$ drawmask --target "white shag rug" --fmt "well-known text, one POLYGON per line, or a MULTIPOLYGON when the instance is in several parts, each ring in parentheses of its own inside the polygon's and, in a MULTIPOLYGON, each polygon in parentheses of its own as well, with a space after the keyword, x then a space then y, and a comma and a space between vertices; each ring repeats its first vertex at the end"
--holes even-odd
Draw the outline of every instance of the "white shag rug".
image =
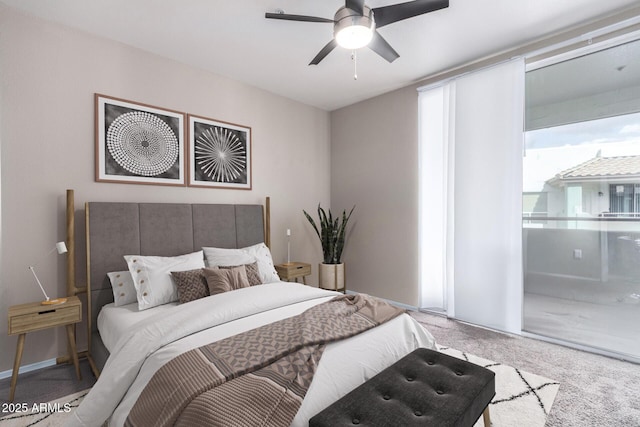
MULTIPOLYGON (((550 379, 523 371, 513 367, 481 358, 469 353, 465 353, 455 349, 438 345, 438 350, 445 354, 465 360, 489 369, 496 373, 495 382, 496 394, 489 406, 492 427, 544 427, 547 417, 560 387, 559 383, 550 379)), ((483 427, 484 424, 481 417, 474 427, 483 427)))
MULTIPOLYGON (((438 345, 438 349, 444 353, 479 365, 488 368, 496 373, 496 394, 490 405, 490 411, 492 427, 544 427, 549 412, 559 389, 559 383, 544 377, 526 372, 510 366, 501 364, 450 348, 438 345)), ((59 399, 37 407, 29 408, 29 412, 16 413, 0 418, 0 427, 25 427, 29 426, 48 427, 62 427, 69 416, 78 406, 89 390, 85 390, 59 399)), ((484 427, 482 416, 474 427, 484 427)))

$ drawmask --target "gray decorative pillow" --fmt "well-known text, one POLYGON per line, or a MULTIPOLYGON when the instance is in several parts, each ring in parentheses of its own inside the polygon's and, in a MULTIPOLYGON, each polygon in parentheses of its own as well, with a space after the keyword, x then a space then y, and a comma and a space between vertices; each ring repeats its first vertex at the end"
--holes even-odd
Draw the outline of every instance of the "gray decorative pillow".
MULTIPOLYGON (((248 281, 250 286, 253 286, 262 284, 262 280, 257 262, 252 262, 254 263, 241 265, 245 268, 248 281)), ((218 268, 227 269, 235 267, 241 267, 239 266, 221 266, 218 268)))
POLYGON ((193 270, 170 272, 176 284, 178 293, 179 302, 184 303, 188 302, 209 296, 209 291, 206 279, 202 269, 197 269, 193 270))
POLYGON ((213 295, 250 286, 249 285, 246 270, 244 266, 239 266, 222 269, 214 269, 208 268, 202 269, 208 285, 210 295, 213 295))
POLYGON ((137 302, 137 296, 132 276, 129 271, 122 271, 118 272, 112 272, 106 273, 109 279, 111 284, 114 297, 114 306, 120 306, 132 303, 137 302))

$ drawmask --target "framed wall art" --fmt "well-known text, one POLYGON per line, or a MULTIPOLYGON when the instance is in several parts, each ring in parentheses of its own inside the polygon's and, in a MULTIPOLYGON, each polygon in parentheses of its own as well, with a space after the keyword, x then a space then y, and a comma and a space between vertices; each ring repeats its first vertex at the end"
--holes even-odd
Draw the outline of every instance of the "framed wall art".
POLYGON ((244 126, 192 115, 188 115, 189 140, 188 144, 189 162, 188 185, 196 187, 207 187, 250 190, 252 186, 251 165, 251 128, 244 126))
POLYGON ((170 185, 185 186, 185 177, 184 144, 185 114, 179 112, 101 95, 95 93, 96 152, 95 156, 96 181, 143 184, 170 185))

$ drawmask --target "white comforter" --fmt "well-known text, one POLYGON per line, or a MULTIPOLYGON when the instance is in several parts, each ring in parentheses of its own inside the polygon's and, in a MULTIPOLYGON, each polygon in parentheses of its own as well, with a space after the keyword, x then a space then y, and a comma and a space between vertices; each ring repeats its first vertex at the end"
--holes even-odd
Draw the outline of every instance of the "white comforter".
MULTIPOLYGON (((67 426, 98 426, 109 419, 109 426, 121 426, 146 384, 160 367, 173 358, 186 351, 262 325, 298 314, 315 305, 330 300, 336 293, 293 283, 277 282, 220 294, 184 304, 142 321, 118 341, 97 382, 68 422, 67 426)), ((406 313, 382 325, 351 338, 327 345, 310 387, 292 426, 306 426, 311 417, 354 388, 417 347, 435 348, 434 338, 406 313)))

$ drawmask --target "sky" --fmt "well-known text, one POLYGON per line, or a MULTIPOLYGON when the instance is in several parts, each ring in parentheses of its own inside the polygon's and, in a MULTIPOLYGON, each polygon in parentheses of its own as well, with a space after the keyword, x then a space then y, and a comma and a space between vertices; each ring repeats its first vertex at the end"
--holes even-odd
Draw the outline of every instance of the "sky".
POLYGON ((523 192, 541 192, 546 182, 560 172, 580 164, 595 157, 599 154, 603 157, 610 157, 636 155, 640 155, 640 113, 631 114, 531 131, 525 132, 525 146, 523 162, 523 192))
POLYGON ((635 142, 638 148, 628 153, 627 155, 640 155, 640 113, 631 114, 565 125, 525 132, 525 150, 567 146, 629 142, 635 142))

